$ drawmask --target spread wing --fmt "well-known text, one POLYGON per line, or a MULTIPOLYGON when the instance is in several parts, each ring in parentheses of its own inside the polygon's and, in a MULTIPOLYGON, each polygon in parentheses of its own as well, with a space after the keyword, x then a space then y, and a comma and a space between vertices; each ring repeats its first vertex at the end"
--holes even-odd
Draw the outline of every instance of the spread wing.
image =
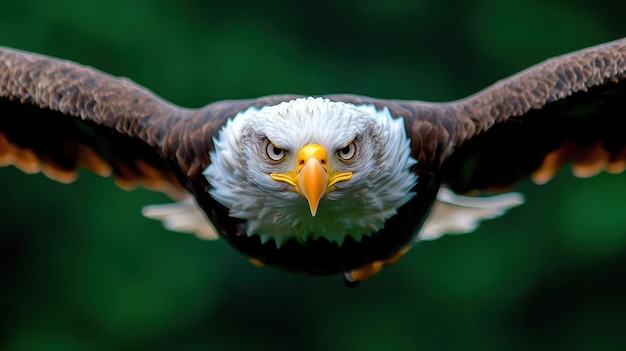
POLYGON ((191 112, 168 103, 127 79, 115 78, 90 68, 44 56, 0 47, 0 165, 14 165, 27 173, 42 172, 50 178, 63 182, 71 182, 76 178, 78 169, 82 167, 103 176, 113 175, 117 184, 125 189, 141 185, 179 197, 186 193, 172 170, 171 157, 163 147, 167 142, 169 126, 181 120, 191 112))
POLYGON ((626 38, 616 41, 554 58, 502 81, 466 99, 451 103, 449 111, 450 115, 461 123, 458 144, 462 144, 445 164, 444 183, 461 193, 476 190, 505 190, 520 180, 530 177, 537 183, 543 183, 549 180, 563 164, 571 163, 574 174, 581 177, 592 176, 603 170, 614 173, 623 171, 626 166, 626 38))

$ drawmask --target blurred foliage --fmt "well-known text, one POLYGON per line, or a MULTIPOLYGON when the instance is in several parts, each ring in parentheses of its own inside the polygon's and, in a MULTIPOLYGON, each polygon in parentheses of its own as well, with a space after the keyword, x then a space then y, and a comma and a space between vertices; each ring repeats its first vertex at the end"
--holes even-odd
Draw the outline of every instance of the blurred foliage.
MULTIPOLYGON (((339 277, 305 277, 253 266, 222 242, 208 242, 162 229, 160 224, 140 217, 140 206, 170 201, 165 196, 142 190, 126 192, 115 187, 111 180, 85 173, 72 186, 57 184, 40 175, 27 176, 11 167, 0 169, 0 281, 0 350, 166 349, 344 350, 487 349, 615 349, 623 345, 626 322, 626 177, 602 175, 586 180, 574 179, 567 170, 542 188, 526 182, 519 187, 527 196, 527 203, 501 219, 488 222, 472 235, 448 237, 419 245, 399 263, 356 289, 345 289, 339 277)), ((281 1, 118 0, 78 1, 21 0, 0 5, 0 44, 74 60, 116 75, 127 76, 177 104, 196 107, 218 99, 251 97, 276 93, 322 94, 347 92, 379 97, 443 101, 463 97, 545 58, 625 36, 626 2, 614 0, 601 2, 520 0, 438 1, 379 0, 339 2, 281 1)))

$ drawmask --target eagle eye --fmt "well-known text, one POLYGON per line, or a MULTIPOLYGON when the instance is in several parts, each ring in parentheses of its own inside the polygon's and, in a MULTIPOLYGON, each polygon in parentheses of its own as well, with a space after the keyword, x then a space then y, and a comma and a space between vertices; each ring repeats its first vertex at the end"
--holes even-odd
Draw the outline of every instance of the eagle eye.
POLYGON ((356 145, 355 141, 353 141, 343 148, 338 150, 337 154, 340 160, 345 161, 349 161, 353 159, 355 157, 356 153, 356 145))
POLYGON ((285 150, 279 147, 278 147, 268 140, 266 143, 265 150, 266 155, 268 159, 272 162, 279 162, 283 160, 285 158, 286 154, 285 150))

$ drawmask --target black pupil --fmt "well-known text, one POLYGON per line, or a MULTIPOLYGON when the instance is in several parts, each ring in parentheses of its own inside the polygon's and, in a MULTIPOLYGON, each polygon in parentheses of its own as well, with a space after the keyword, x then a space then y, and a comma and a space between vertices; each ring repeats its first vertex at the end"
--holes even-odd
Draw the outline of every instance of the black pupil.
POLYGON ((349 145, 344 148, 340 150, 341 154, 344 155, 348 155, 350 152, 351 145, 349 145))
POLYGON ((281 155, 282 151, 283 150, 277 147, 273 146, 271 147, 271 151, 275 157, 276 155, 277 157, 281 155))

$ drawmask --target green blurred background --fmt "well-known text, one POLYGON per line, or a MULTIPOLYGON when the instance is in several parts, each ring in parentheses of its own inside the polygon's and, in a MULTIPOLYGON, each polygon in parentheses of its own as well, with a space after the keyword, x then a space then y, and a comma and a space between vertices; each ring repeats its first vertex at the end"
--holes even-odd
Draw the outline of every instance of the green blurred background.
MULTIPOLYGON (((164 230, 159 223, 141 217, 140 206, 170 201, 163 195, 143 190, 126 192, 115 187, 111 180, 84 173, 72 186, 57 184, 40 175, 27 176, 11 167, 0 169, 0 350, 173 349, 336 350, 495 349, 616 349, 626 344, 626 177, 603 175, 587 180, 574 179, 566 169, 547 185, 520 184, 528 203, 502 218, 485 223, 474 235, 452 236, 419 245, 398 264, 355 289, 344 288, 340 277, 308 277, 254 267, 223 242, 208 242, 164 230)), ((74 60, 117 75, 127 76, 179 105, 195 107, 224 98, 244 98, 277 93, 355 93, 379 97, 443 101, 463 97, 545 58, 625 36, 626 1, 618 0, 598 2, 525 0, 435 1, 384 0, 348 1, 332 4, 304 1, 215 1, 215 5, 197 0, 156 1, 140 0, 59 1, 25 0, 0 4, 0 44, 74 60)))

